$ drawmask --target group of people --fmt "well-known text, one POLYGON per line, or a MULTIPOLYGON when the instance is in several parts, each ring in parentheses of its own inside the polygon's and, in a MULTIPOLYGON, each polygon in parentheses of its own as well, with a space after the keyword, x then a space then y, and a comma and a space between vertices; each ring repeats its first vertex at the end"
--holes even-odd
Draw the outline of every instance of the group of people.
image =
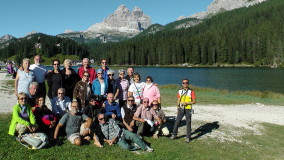
MULTIPOLYGON (((77 72, 71 68, 72 60, 66 59, 63 64, 64 68, 59 70, 60 62, 58 59, 52 61, 54 69, 48 71, 45 66, 40 63, 40 55, 35 55, 34 60, 35 64, 31 65, 29 59, 23 59, 23 67, 19 69, 15 81, 15 93, 18 99, 18 103, 13 107, 13 116, 9 130, 9 135, 21 135, 27 132, 43 132, 59 143, 58 136, 67 134, 67 139, 73 144, 78 145, 82 144, 82 139, 89 140, 93 138, 95 146, 103 147, 103 142, 107 142, 110 146, 116 143, 124 149, 131 150, 143 149, 145 151, 154 151, 142 140, 144 136, 152 136, 157 139, 161 135, 168 136, 170 133, 166 125, 166 120, 165 115, 161 108, 161 97, 157 84, 153 84, 153 79, 149 75, 146 79, 146 83, 141 81, 140 73, 134 73, 133 67, 127 68, 127 77, 123 69, 118 70, 119 79, 114 79, 114 70, 108 68, 106 58, 101 61, 102 67, 96 71, 90 65, 89 59, 84 58, 81 66, 77 72), (45 104, 46 92, 51 104, 51 111, 45 104), (46 91, 45 80, 47 80, 48 87, 48 91, 46 91), (127 143, 130 139, 135 145, 127 143)), ((188 143, 190 139, 191 127, 191 105, 195 103, 195 98, 194 91, 188 88, 188 80, 184 79, 182 82, 184 88, 178 92, 178 113, 177 120, 175 124, 173 134, 170 138, 172 140, 176 138, 178 126, 184 115, 186 116, 187 126, 187 137, 185 142, 188 143)))

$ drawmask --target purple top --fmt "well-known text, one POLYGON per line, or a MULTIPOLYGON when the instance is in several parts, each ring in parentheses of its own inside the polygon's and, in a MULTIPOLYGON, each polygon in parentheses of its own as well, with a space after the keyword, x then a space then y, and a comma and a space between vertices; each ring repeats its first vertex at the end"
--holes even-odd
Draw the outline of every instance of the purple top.
POLYGON ((10 74, 14 73, 14 71, 12 65, 9 64, 7 67, 7 72, 10 74))
POLYGON ((22 112, 24 113, 20 113, 20 117, 25 120, 28 121, 29 117, 27 111, 22 112))
POLYGON ((119 100, 127 100, 128 96, 128 93, 129 83, 127 79, 120 80, 122 79, 119 78, 117 79, 116 80, 119 85, 119 96, 118 94, 119 100))

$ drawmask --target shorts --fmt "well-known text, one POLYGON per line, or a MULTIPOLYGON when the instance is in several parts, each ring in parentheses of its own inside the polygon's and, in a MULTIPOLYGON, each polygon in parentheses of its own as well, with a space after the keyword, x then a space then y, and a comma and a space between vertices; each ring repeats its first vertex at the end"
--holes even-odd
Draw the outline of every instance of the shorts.
POLYGON ((85 123, 83 123, 80 128, 80 133, 74 133, 69 136, 68 139, 72 144, 74 144, 74 140, 77 138, 81 138, 81 136, 82 136, 85 129, 84 124, 85 123))

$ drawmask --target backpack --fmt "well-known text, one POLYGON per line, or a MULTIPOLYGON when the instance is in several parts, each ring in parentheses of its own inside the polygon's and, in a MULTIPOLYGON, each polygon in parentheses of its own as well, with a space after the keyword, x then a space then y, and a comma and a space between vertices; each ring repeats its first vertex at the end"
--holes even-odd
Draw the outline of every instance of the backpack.
POLYGON ((44 133, 27 133, 23 135, 19 135, 17 138, 18 141, 24 146, 30 149, 40 149, 44 147, 49 144, 48 136, 44 133))

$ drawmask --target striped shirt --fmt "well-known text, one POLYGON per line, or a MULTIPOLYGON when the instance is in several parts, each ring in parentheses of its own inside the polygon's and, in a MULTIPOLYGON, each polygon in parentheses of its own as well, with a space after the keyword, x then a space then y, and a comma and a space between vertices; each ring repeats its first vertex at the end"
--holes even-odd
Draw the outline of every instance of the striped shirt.
MULTIPOLYGON (((118 141, 118 137, 119 139, 121 134, 122 135, 124 134, 120 131, 122 131, 119 127, 115 122, 114 120, 110 118, 107 122, 104 123, 106 124, 99 123, 98 127, 101 129, 97 129, 97 131, 100 130, 103 135, 106 138, 104 139, 110 140, 114 139, 116 136, 118 141)), ((102 136, 99 132, 98 134, 99 139, 102 139, 102 136)))

